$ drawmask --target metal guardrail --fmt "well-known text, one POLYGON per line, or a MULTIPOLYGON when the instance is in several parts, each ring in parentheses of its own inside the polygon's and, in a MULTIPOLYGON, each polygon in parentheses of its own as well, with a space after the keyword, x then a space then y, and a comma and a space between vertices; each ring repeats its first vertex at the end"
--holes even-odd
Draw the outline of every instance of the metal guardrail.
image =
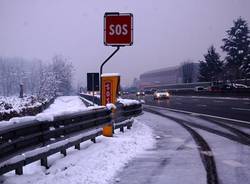
POLYGON ((20 175, 24 172, 22 167, 35 161, 40 160, 42 166, 48 168, 47 157, 53 154, 60 152, 66 156, 66 149, 73 146, 77 149, 80 149, 80 143, 87 140, 92 140, 94 143, 96 137, 103 134, 101 127, 113 121, 115 129, 120 129, 120 131, 124 131, 124 127, 131 128, 133 121, 131 117, 139 115, 142 111, 142 105, 138 104, 130 106, 123 106, 122 104, 118 104, 116 113, 112 115, 112 111, 104 107, 98 109, 54 117, 54 121, 39 121, 35 120, 21 123, 4 127, 0 129, 0 175, 1 175, 10 171, 15 170, 16 174, 20 175))
MULTIPOLYGON (((135 104, 127 106, 124 106, 124 105, 120 103, 116 103, 116 112, 113 117, 116 124, 119 122, 124 121, 132 116, 136 116, 141 114, 142 112, 142 105, 140 104, 135 104)), ((98 97, 82 93, 78 95, 80 96, 80 97, 87 106, 91 106, 93 101, 93 99, 95 104, 100 104, 100 98, 98 97), (87 101, 85 100, 86 98, 87 100, 87 101)))

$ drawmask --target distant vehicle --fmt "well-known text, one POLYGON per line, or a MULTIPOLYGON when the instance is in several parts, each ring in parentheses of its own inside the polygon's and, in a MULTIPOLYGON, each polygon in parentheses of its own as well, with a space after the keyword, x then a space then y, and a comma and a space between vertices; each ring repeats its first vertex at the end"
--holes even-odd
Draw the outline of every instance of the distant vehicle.
POLYGON ((153 94, 152 90, 145 90, 145 94, 153 94))
POLYGON ((193 89, 198 92, 200 91, 204 91, 206 89, 202 86, 197 86, 193 89))
POLYGON ((145 96, 145 92, 141 91, 138 91, 136 94, 136 96, 145 96))
POLYGON ((231 90, 236 89, 245 89, 249 88, 248 86, 241 84, 236 83, 232 83, 227 81, 228 82, 212 82, 210 88, 209 86, 209 91, 214 91, 214 92, 218 91, 219 92, 231 90))
POLYGON ((153 96, 154 96, 155 101, 156 100, 161 99, 169 99, 170 97, 170 96, 169 92, 165 91, 156 91, 153 96))
POLYGON ((248 88, 248 86, 241 84, 234 83, 231 85, 235 88, 248 88))
POLYGON ((128 95, 129 93, 130 92, 124 91, 119 91, 119 95, 128 95))

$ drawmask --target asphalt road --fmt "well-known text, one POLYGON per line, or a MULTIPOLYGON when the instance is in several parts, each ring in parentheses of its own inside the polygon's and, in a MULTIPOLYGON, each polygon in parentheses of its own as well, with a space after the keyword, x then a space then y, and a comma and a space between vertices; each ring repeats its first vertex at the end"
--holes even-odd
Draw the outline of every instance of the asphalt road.
POLYGON ((145 113, 141 116, 135 118, 150 127, 153 131, 154 136, 155 140, 155 144, 152 148, 147 150, 141 154, 139 154, 128 163, 126 164, 125 168, 118 173, 115 180, 113 184, 119 183, 120 184, 164 184, 168 183, 195 184, 193 183, 206 184, 206 173, 201 160, 194 141, 189 133, 183 128, 173 121, 150 113, 145 113))
MULTIPOLYGON (((147 95, 143 97, 138 97, 141 99, 143 99, 147 105, 158 106, 172 109, 186 111, 196 113, 203 114, 225 118, 238 120, 250 122, 250 99, 248 98, 230 98, 210 97, 206 97, 184 96, 171 96, 170 99, 158 100, 154 100, 152 95, 147 95)), ((131 95, 128 97, 133 98, 138 98, 134 95, 131 95)))
MULTIPOLYGON (((250 99, 220 98, 181 96, 173 96, 167 100, 154 100, 151 94, 142 98, 145 102, 144 108, 145 112, 144 115, 135 118, 152 128, 156 141, 155 147, 138 156, 129 162, 117 175, 113 183, 128 184, 138 184, 142 183, 149 184, 182 183, 210 183, 209 177, 205 172, 210 173, 207 169, 206 164, 211 162, 204 162, 204 155, 209 157, 213 156, 216 171, 219 183, 241 184, 250 182, 249 169, 249 164, 250 126, 250 99), (193 134, 181 127, 178 123, 183 123, 187 126, 198 133, 211 149, 211 151, 204 151, 197 143, 197 138, 192 137, 193 134), (165 118, 158 116, 160 112, 165 118), (158 113, 150 112, 150 109, 158 113), (182 139, 182 143, 177 140, 182 139), (205 168, 200 164, 203 163, 205 168)), ((134 95, 124 98, 138 98, 134 95)))

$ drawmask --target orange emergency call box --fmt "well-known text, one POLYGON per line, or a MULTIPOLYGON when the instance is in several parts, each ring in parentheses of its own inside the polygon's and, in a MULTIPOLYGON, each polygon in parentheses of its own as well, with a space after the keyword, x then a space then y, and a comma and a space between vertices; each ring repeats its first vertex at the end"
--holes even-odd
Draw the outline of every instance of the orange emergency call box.
POLYGON ((106 104, 111 103, 115 104, 117 100, 119 90, 120 82, 120 75, 116 73, 112 74, 108 74, 108 73, 106 74, 102 74, 101 78, 102 82, 101 81, 102 87, 101 85, 102 91, 102 95, 101 93, 102 99, 101 97, 102 101, 101 104, 105 106, 106 104))
MULTIPOLYGON (((119 90, 120 82, 120 75, 116 73, 110 74, 106 73, 108 74, 102 74, 101 79, 101 101, 102 99, 101 104, 102 105, 106 106, 104 105, 111 103, 115 104, 117 100, 119 90)), ((106 125, 103 129, 103 135, 108 137, 112 137, 113 135, 113 125, 111 121, 110 124, 106 125)), ((113 112, 114 114, 114 109, 113 112)))

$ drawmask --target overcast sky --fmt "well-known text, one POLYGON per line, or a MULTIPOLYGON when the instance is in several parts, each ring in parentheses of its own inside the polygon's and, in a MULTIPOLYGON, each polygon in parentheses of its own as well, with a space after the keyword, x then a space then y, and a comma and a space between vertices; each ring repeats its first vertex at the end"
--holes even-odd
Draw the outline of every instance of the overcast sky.
POLYGON ((188 59, 198 62, 203 56, 209 46, 213 43, 220 53, 221 40, 225 35, 225 31, 233 25, 233 20, 240 16, 250 22, 250 0, 0 0, 0 56, 9 57, 22 57, 28 59, 38 58, 46 62, 50 61, 53 56, 59 54, 68 58, 73 64, 75 68, 77 81, 86 81, 86 72, 99 72, 99 68, 104 59, 115 49, 103 45, 103 14, 110 11, 134 13, 134 46, 121 48, 119 52, 104 66, 104 72, 117 72, 121 74, 123 85, 131 84, 132 80, 143 72, 154 69, 158 69, 162 67, 175 66, 188 59))

